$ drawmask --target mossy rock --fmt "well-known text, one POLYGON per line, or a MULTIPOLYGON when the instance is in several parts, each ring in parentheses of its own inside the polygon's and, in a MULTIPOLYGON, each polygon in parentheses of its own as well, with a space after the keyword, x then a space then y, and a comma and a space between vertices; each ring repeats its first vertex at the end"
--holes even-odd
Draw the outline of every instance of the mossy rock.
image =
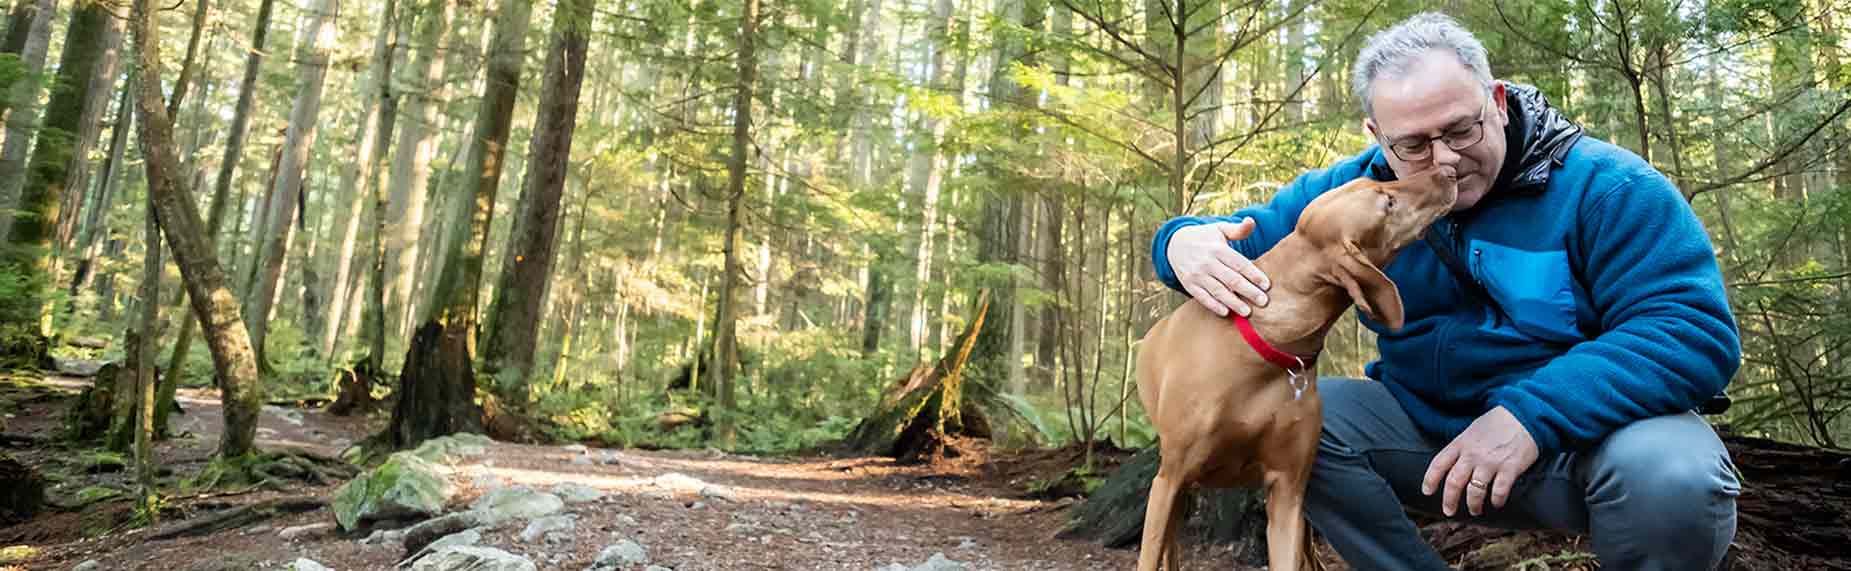
POLYGON ((341 486, 335 493, 333 504, 337 522, 343 530, 350 531, 369 521, 431 517, 439 514, 454 493, 446 469, 411 452, 399 452, 391 455, 384 463, 341 486))
POLYGON ((126 494, 124 490, 106 486, 89 486, 78 490, 74 496, 77 507, 85 506, 95 503, 120 497, 126 494))
POLYGON ((84 453, 81 457, 81 464, 85 472, 95 474, 118 472, 129 468, 129 461, 123 454, 101 450, 92 450, 84 453))
POLYGON ((480 434, 470 433, 459 433, 426 440, 410 453, 429 462, 440 464, 449 464, 459 459, 486 454, 488 446, 494 444, 493 440, 480 434))

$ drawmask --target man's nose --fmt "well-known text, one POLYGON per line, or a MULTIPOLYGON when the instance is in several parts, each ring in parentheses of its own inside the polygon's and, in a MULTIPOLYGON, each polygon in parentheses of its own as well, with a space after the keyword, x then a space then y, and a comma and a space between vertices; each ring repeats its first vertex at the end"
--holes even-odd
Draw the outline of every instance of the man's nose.
POLYGON ((1433 149, 1431 160, 1434 166, 1456 166, 1461 158, 1461 153, 1453 150, 1441 140, 1437 139, 1429 142, 1433 149))

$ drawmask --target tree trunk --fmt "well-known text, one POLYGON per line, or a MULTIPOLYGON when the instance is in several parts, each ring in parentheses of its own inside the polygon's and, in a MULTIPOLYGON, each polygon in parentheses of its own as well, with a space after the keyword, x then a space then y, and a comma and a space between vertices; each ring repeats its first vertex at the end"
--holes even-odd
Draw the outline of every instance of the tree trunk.
POLYGON ((156 351, 159 335, 160 283, 163 267, 161 259, 161 242, 153 194, 146 199, 145 227, 146 245, 141 292, 141 314, 137 343, 131 348, 136 354, 136 374, 134 440, 133 447, 139 491, 138 507, 153 520, 158 519, 159 509, 154 505, 156 490, 155 460, 152 455, 156 401, 156 351))
MULTIPOLYGON (((27 169, 13 225, 0 253, 0 264, 28 276, 23 298, 8 311, 0 312, 0 327, 8 327, 42 336, 50 332, 45 298, 52 274, 53 247, 71 169, 87 152, 80 140, 91 79, 104 58, 116 22, 101 4, 86 4, 74 10, 42 126, 27 169)), ((36 355, 27 355, 34 362, 39 361, 36 355)))
MULTIPOLYGON (((481 277, 488 232, 505 157, 515 98, 519 87, 525 35, 530 24, 531 5, 528 0, 503 0, 494 27, 485 85, 469 147, 462 192, 455 195, 458 205, 449 210, 457 215, 444 224, 450 237, 442 241, 447 245, 435 294, 435 310, 419 331, 435 326, 443 332, 445 339, 437 348, 440 362, 460 361, 465 365, 458 370, 444 373, 461 373, 462 377, 413 378, 429 370, 407 367, 402 382, 406 387, 418 383, 456 384, 469 388, 445 393, 453 396, 461 394, 472 405, 475 382, 473 368, 481 277), (455 356, 443 353, 460 350, 455 356)), ((524 397, 511 402, 517 407, 525 404, 524 397)), ((451 410, 464 410, 459 404, 451 410)))
POLYGON ((228 204, 236 166, 242 159, 246 136, 256 96, 258 76, 265 53, 265 45, 275 0, 261 0, 240 86, 239 97, 214 186, 214 193, 208 215, 206 236, 208 241, 214 240, 222 226, 227 205, 242 208, 242 199, 235 205, 228 204))
POLYGON ((210 11, 211 2, 207 0, 196 0, 194 13, 191 22, 191 30, 180 72, 175 81, 172 94, 167 103, 167 112, 170 117, 177 121, 180 107, 196 73, 196 61, 210 11))
MULTIPOLYGON (((343 170, 338 202, 347 207, 345 212, 356 214, 365 211, 374 180, 375 167, 385 154, 385 148, 389 143, 390 132, 381 133, 383 125, 390 125, 384 117, 389 108, 396 108, 390 92, 392 45, 396 40, 397 0, 386 0, 382 20, 376 35, 371 71, 361 89, 365 102, 358 134, 357 165, 343 170)), ((328 326, 321 341, 322 353, 330 361, 334 360, 337 340, 344 321, 340 317, 352 301, 350 297, 356 247, 364 217, 350 216, 341 221, 340 243, 336 252, 337 260, 334 287, 329 306, 328 326)))
POLYGON ((752 99, 756 84, 757 62, 755 54, 760 5, 759 0, 746 0, 742 12, 737 54, 738 85, 734 101, 732 155, 729 161, 728 181, 727 222, 723 237, 724 273, 715 316, 714 354, 717 362, 711 369, 711 385, 718 396, 718 402, 721 412, 716 423, 716 438, 725 446, 731 447, 734 441, 736 402, 735 374, 737 366, 737 291, 742 270, 737 248, 744 203, 751 127, 752 99))
POLYGON ((92 175, 93 162, 88 157, 100 138, 104 117, 115 90, 119 67, 121 31, 112 11, 112 17, 102 41, 102 51, 90 72, 73 155, 64 188, 54 250, 58 256, 52 260, 52 274, 55 279, 61 276, 64 252, 70 248, 79 215, 83 213, 92 175))
MULTIPOLYGON (((995 280, 987 280, 978 286, 991 298, 989 315, 981 317, 992 334, 977 338, 971 353, 972 379, 982 394, 994 394, 1020 376, 1021 324, 1016 323, 1018 299, 1015 276, 1011 273, 995 280)), ((1002 166, 990 164, 990 177, 1009 191, 986 194, 977 233, 977 258, 980 264, 1017 264, 1020 260, 1020 229, 1023 225, 1023 194, 1031 192, 1031 181, 1015 175, 1002 166)), ((1030 95, 1010 78, 1008 69, 999 67, 992 70, 988 90, 1001 106, 1031 109, 1037 106, 1030 95)), ((1043 0, 1025 0, 1012 14, 1025 29, 1038 31, 1044 27, 1047 3, 1043 0)), ((995 61, 1008 62, 1019 61, 1028 66, 1037 66, 1039 58, 1028 51, 1025 40, 1013 39, 999 43, 995 61)), ((1014 120, 1011 136, 1016 141, 1030 138, 1028 123, 1014 120)))
POLYGON ((27 155, 40 114, 38 100, 41 84, 38 77, 43 70, 56 13, 57 0, 35 0, 31 5, 21 1, 21 7, 31 6, 30 17, 22 19, 21 10, 17 10, 8 34, 9 44, 15 34, 25 33, 20 55, 22 66, 20 78, 0 92, 0 117, 4 117, 5 141, 0 153, 0 242, 4 242, 10 233, 14 218, 13 210, 17 205, 25 178, 19 175, 24 170, 27 155))
MULTIPOLYGON (((130 78, 126 81, 118 103, 116 117, 113 123, 110 146, 99 179, 97 195, 82 224, 77 248, 81 257, 71 278, 68 293, 74 300, 94 272, 97 256, 100 252, 101 236, 108 234, 106 213, 111 206, 115 192, 119 186, 121 167, 126 149, 127 136, 132 127, 131 93, 135 87, 135 78, 131 72, 130 78)), ((75 311, 74 303, 66 310, 75 311)))
POLYGON ((255 265, 258 272, 256 284, 245 296, 246 315, 256 361, 262 366, 266 361, 265 341, 271 312, 280 284, 283 264, 288 252, 291 221, 298 218, 297 208, 303 197, 303 177, 318 131, 322 92, 335 32, 333 16, 338 10, 338 0, 314 0, 298 43, 299 76, 297 93, 293 105, 267 214, 267 234, 259 244, 255 265))
POLYGON ((575 131, 595 0, 572 0, 556 18, 547 56, 547 67, 542 82, 540 103, 534 126, 521 196, 497 283, 487 331, 486 370, 494 371, 501 394, 518 406, 525 406, 529 378, 534 372, 534 354, 556 252, 559 211, 575 131))
POLYGON ((183 172, 175 152, 171 120, 167 117, 161 94, 158 26, 153 25, 147 0, 135 0, 129 24, 134 37, 137 74, 145 78, 138 90, 136 106, 140 119, 138 132, 147 170, 147 177, 161 229, 177 260, 196 320, 205 325, 205 335, 221 385, 225 427, 217 453, 224 458, 236 458, 255 452, 254 439, 262 398, 254 359, 237 300, 230 290, 192 200, 182 190, 183 172))
POLYGON ((392 309, 387 322, 387 330, 400 335, 406 335, 413 301, 413 279, 417 274, 420 231, 424 223, 430 160, 437 150, 433 126, 437 124, 439 107, 435 99, 443 79, 447 51, 440 45, 447 37, 457 6, 453 0, 434 0, 434 8, 419 15, 421 26, 415 44, 419 50, 408 71, 416 80, 415 91, 403 104, 408 120, 400 130, 391 173, 388 221, 387 264, 390 278, 388 304, 392 309))

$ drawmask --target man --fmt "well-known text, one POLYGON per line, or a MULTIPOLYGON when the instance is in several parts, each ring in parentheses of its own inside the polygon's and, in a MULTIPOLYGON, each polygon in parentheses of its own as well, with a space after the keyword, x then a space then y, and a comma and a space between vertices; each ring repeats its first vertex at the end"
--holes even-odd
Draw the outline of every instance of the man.
POLYGON ((1585 135, 1530 87, 1492 80, 1482 44, 1451 18, 1423 13, 1371 37, 1355 63, 1352 89, 1363 105, 1365 130, 1378 142, 1360 154, 1298 178, 1270 201, 1222 218, 1182 217, 1167 222, 1154 237, 1152 256, 1158 277, 1217 313, 1265 311, 1267 279, 1250 263, 1288 233, 1310 200, 1359 176, 1383 180, 1446 164, 1460 173, 1456 208, 1384 269, 1404 296, 1406 326, 1394 333, 1364 318, 1378 337, 1379 360, 1365 368, 1369 380, 1323 378, 1324 432, 1306 499, 1307 515, 1346 560, 1359 569, 1446 569, 1446 564, 1421 537, 1402 507, 1499 526, 1546 528, 1585 532, 1604 568, 1692 570, 1717 567, 1734 535, 1737 480, 1727 452, 1714 431, 1692 410, 1722 391, 1739 366, 1739 340, 1707 234, 1672 183, 1633 153, 1585 135))

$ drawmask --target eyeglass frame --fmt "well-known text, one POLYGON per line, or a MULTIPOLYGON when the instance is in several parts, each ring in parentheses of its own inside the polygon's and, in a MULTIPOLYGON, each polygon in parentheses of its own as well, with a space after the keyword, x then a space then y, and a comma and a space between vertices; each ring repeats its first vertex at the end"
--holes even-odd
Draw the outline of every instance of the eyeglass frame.
POLYGON ((1447 132, 1435 137, 1424 137, 1420 135, 1412 135, 1403 138, 1423 138, 1424 155, 1414 158, 1407 158, 1396 148, 1400 145, 1384 139, 1380 134, 1376 133, 1377 142, 1402 161, 1409 162, 1418 162, 1432 159, 1432 146, 1435 141, 1440 141, 1452 151, 1459 152, 1471 148, 1484 140, 1485 133, 1483 125, 1487 118, 1487 112, 1493 105, 1493 93, 1487 89, 1486 98, 1477 119, 1469 124, 1467 128, 1478 132, 1477 138, 1466 144, 1455 146, 1453 140, 1447 132))

